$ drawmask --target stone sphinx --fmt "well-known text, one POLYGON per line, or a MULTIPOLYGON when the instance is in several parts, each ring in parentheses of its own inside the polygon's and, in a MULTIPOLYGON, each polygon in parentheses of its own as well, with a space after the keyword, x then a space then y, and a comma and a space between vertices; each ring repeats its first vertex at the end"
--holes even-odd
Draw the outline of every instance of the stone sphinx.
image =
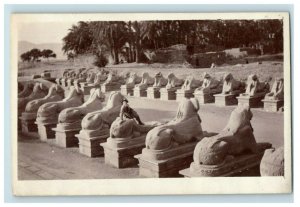
POLYGON ((284 149, 282 145, 281 147, 280 147, 276 149, 273 148, 265 150, 263 157, 260 164, 260 175, 263 176, 284 176, 284 149))
POLYGON ((146 72, 145 71, 142 75, 142 79, 140 83, 135 85, 134 90, 134 96, 139 97, 146 97, 147 95, 147 89, 148 87, 153 85, 154 83, 154 78, 150 77, 148 73, 146 72))
POLYGON ((55 81, 60 83, 62 87, 67 88, 68 86, 68 79, 70 79, 75 73, 74 69, 68 69, 64 71, 63 76, 61 79, 59 79, 55 81))
POLYGON ((235 80, 232 75, 231 73, 226 73, 223 78, 223 85, 221 94, 217 94, 213 96, 215 96, 215 104, 220 106, 233 105, 237 104, 238 102, 236 98, 240 93, 244 92, 244 84, 240 81, 235 80))
POLYGON ((69 73, 67 80, 67 87, 69 88, 74 85, 74 81, 79 78, 79 76, 81 72, 80 70, 76 72, 75 70, 70 72, 69 73))
POLYGON ((109 131, 110 127, 113 122, 119 115, 123 100, 124 96, 119 92, 114 91, 111 92, 107 102, 107 105, 100 110, 88 113, 82 120, 81 124, 81 128, 82 128, 80 132, 77 136, 79 140, 79 147, 80 153, 84 154, 90 157, 98 156, 103 154, 103 149, 99 145, 104 142, 106 142, 106 140, 109 136, 109 131))
POLYGON ((97 74, 96 72, 96 76, 93 83, 87 85, 90 86, 94 87, 98 87, 103 83, 104 83, 108 76, 107 73, 108 72, 104 70, 100 70, 97 74))
POLYGON ((53 84, 49 89, 48 93, 45 97, 38 99, 33 100, 27 103, 25 110, 26 111, 22 113, 21 119, 22 123, 22 131, 26 133, 31 132, 38 132, 37 127, 35 123, 36 118, 39 107, 45 103, 57 101, 62 100, 64 97, 64 91, 59 85, 55 84, 53 84))
POLYGON ((205 72, 203 76, 204 78, 202 85, 195 90, 194 95, 199 101, 201 103, 209 103, 214 102, 215 99, 213 95, 216 94, 221 93, 222 89, 222 87, 221 82, 213 78, 207 73, 205 72))
POLYGON ((78 86, 79 88, 81 85, 81 83, 85 83, 88 76, 87 74, 87 70, 86 69, 82 71, 78 74, 78 78, 74 80, 74 85, 78 86))
POLYGON ((145 146, 145 140, 147 132, 155 127, 159 123, 147 123, 144 125, 139 125, 135 120, 131 119, 125 119, 121 120, 118 116, 112 124, 110 128, 110 136, 107 140, 107 142, 100 144, 104 149, 105 163, 113 166, 119 168, 127 167, 138 163, 134 156, 140 154, 145 146))
POLYGON ((246 104, 250 106, 251 107, 256 107, 261 105, 262 104, 261 100, 263 99, 265 95, 269 90, 268 84, 259 82, 258 77, 255 75, 249 75, 248 77, 246 90, 245 93, 240 94, 240 95, 241 96, 237 97, 238 101, 238 104, 246 104))
POLYGON ((55 129, 56 133, 56 140, 58 145, 62 147, 67 147, 78 146, 78 139, 74 135, 78 134, 81 129, 81 122, 85 115, 90 112, 102 109, 103 107, 103 103, 105 99, 105 95, 102 93, 100 89, 92 89, 90 92, 90 96, 86 102, 79 106, 71 107, 69 107, 63 110, 59 113, 58 119, 58 123, 55 129))
POLYGON ((141 154, 135 157, 139 159, 140 175, 148 177, 161 177, 178 176, 178 171, 187 167, 192 160, 193 150, 198 140, 202 140, 203 134, 201 124, 201 120, 198 113, 200 106, 197 100, 193 98, 189 99, 185 98, 180 103, 175 118, 169 122, 158 126, 149 131, 147 134, 145 143, 146 147, 143 149, 141 154))
POLYGON ((161 99, 164 100, 175 100, 176 98, 176 93, 175 93, 177 89, 180 89, 184 82, 182 79, 178 79, 173 73, 169 73, 167 77, 167 84, 165 88, 161 88, 160 91, 161 99))
POLYGON ((23 98, 29 96, 32 92, 34 87, 34 83, 32 82, 26 82, 25 84, 24 82, 23 90, 19 93, 18 94, 18 98, 23 98))
POLYGON ((264 100, 262 100, 264 104, 264 108, 266 111, 275 112, 279 110, 284 104, 284 79, 282 78, 276 78, 274 83, 273 84, 271 91, 265 95, 264 100))
POLYGON ((28 96, 21 98, 18 99, 18 114, 21 115, 22 111, 23 113, 25 109, 28 102, 29 102, 36 99, 42 98, 47 95, 48 91, 48 89, 44 84, 37 82, 36 82, 33 88, 32 93, 28 96))
POLYGON ((193 97, 193 94, 196 88, 197 88, 201 85, 201 81, 199 80, 194 79, 194 77, 192 76, 188 76, 185 80, 181 88, 176 91, 176 100, 180 101, 181 100, 185 98, 189 98, 193 97))
POLYGON ((225 176, 234 175, 249 168, 258 167, 265 149, 270 148, 272 144, 266 143, 257 143, 254 136, 251 121, 253 115, 249 107, 245 105, 238 105, 233 111, 225 128, 217 135, 203 138, 195 147, 193 157, 193 161, 188 169, 181 171, 182 174, 188 177, 209 176, 225 176))
POLYGON ((168 82, 168 80, 164 78, 161 72, 159 72, 155 74, 154 79, 154 83, 152 87, 148 87, 147 90, 147 97, 150 98, 154 98, 152 99, 159 98, 160 98, 160 89, 166 86, 168 82))
POLYGON ((80 82, 80 86, 83 91, 85 95, 89 94, 91 89, 95 87, 92 86, 95 80, 96 76, 96 74, 94 72, 90 71, 91 72, 87 72, 87 76, 84 82, 80 82))
POLYGON ((127 79, 125 84, 121 86, 121 93, 124 95, 133 95, 133 90, 135 85, 141 82, 141 77, 137 76, 137 74, 133 72, 132 71, 129 75, 128 79, 127 79))
POLYGON ((55 81, 58 85, 62 85, 62 79, 64 79, 68 77, 68 74, 69 70, 72 70, 70 69, 65 69, 61 78, 56 78, 55 81))
POLYGON ((37 114, 37 117, 36 122, 38 126, 38 130, 41 140, 45 141, 48 139, 54 139, 55 137, 55 133, 51 130, 57 125, 58 121, 58 118, 59 114, 62 110, 66 108, 80 106, 84 101, 83 92, 77 87, 73 87, 68 94, 63 100, 49 103, 46 103, 39 107, 37 114))
POLYGON ((121 86, 123 80, 121 80, 121 76, 120 78, 116 73, 110 72, 112 73, 109 73, 107 78, 103 84, 101 84, 101 88, 102 92, 107 92, 112 91, 119 90, 121 86))

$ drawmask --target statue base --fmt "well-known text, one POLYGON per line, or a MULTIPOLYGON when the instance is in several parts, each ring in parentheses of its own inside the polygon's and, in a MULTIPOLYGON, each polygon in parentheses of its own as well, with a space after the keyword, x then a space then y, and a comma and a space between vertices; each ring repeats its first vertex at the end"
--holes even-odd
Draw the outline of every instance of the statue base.
POLYGON ((76 129, 68 130, 59 129, 58 127, 52 129, 56 132, 55 133, 56 144, 61 147, 65 148, 74 147, 78 147, 78 138, 74 136, 79 133, 80 129, 76 129))
POLYGON ((160 90, 160 99, 163 100, 176 100, 176 88, 175 90, 173 89, 174 90, 170 89, 169 90, 164 88, 160 90))
POLYGON ((81 134, 77 134, 76 137, 78 138, 79 142, 79 151, 80 153, 89 157, 96 157, 100 156, 104 154, 104 151, 100 144, 106 142, 108 137, 109 137, 109 130, 103 130, 103 132, 101 136, 93 137, 88 137, 81 134))
POLYGON ((159 99, 160 97, 160 88, 154 87, 149 87, 147 90, 147 98, 155 99, 159 99))
POLYGON ((109 84, 111 85, 102 84, 101 86, 101 90, 103 93, 107 92, 116 91, 120 90, 121 84, 109 84))
POLYGON ((283 100, 271 100, 266 99, 262 100, 262 101, 264 105, 264 110, 270 112, 275 112, 279 111, 279 110, 282 106, 283 108, 284 102, 283 100))
POLYGON ((121 94, 126 96, 130 95, 128 96, 133 96, 133 92, 134 94, 133 89, 132 87, 121 86, 121 94))
POLYGON ((38 138, 38 132, 37 125, 35 123, 35 119, 29 120, 30 119, 25 119, 21 117, 20 119, 21 121, 21 126, 22 134, 26 135, 33 138, 38 138))
POLYGON ((249 105, 250 108, 255 108, 260 107, 263 105, 262 98, 263 100, 264 96, 251 96, 253 97, 247 96, 239 96, 238 98, 237 96, 238 104, 239 105, 249 105))
POLYGON ((194 97, 193 92, 195 91, 191 90, 177 90, 176 93, 176 100, 179 101, 183 100, 185 98, 190 98, 194 97))
POLYGON ((215 96, 213 94, 205 93, 194 93, 194 98, 195 96, 196 100, 197 98, 200 104, 213 103, 215 102, 215 96))
POLYGON ((186 144, 180 146, 163 151, 154 151, 144 148, 141 154, 133 156, 138 159, 139 163, 139 172, 140 176, 145 177, 152 177, 156 178, 167 177, 183 177, 179 173, 179 171, 188 167, 193 160, 193 152, 197 142, 194 142, 186 144))
POLYGON ((215 100, 215 104, 219 106, 225 106, 232 105, 236 105, 238 102, 236 96, 237 98, 237 95, 231 94, 216 94, 215 96, 214 94, 215 100))
POLYGON ((132 139, 112 138, 108 138, 106 143, 103 143, 100 145, 104 147, 105 164, 118 168, 123 168, 135 165, 139 164, 138 163, 138 161, 134 156, 141 153, 143 148, 145 147, 145 142, 146 134, 132 139))
POLYGON ((51 124, 47 124, 36 122, 35 123, 37 124, 39 137, 41 141, 47 141, 49 139, 55 139, 55 131, 51 130, 58 124, 55 123, 51 124))
POLYGON ((199 165, 192 162, 189 168, 180 171, 179 173, 185 177, 216 177, 239 176, 260 176, 259 166, 265 150, 273 146, 269 143, 258 143, 262 150, 258 153, 254 154, 247 154, 236 156, 231 159, 226 160, 222 163, 217 165, 199 165))
POLYGON ((134 96, 137 97, 147 97, 147 91, 148 90, 144 89, 135 88, 134 91, 134 96))

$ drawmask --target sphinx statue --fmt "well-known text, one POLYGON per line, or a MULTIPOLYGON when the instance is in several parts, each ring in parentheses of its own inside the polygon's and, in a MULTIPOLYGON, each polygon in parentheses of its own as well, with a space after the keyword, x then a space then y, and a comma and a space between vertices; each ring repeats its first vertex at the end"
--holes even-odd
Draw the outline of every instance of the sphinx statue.
POLYGON ((160 89, 166 86, 168 82, 167 79, 164 78, 161 72, 159 72, 155 74, 154 79, 154 83, 152 87, 148 87, 147 90, 147 97, 150 98, 160 98, 160 89))
POLYGON ((166 87, 160 89, 160 96, 162 100, 175 100, 176 98, 176 93, 175 93, 177 89, 180 89, 184 82, 182 79, 178 79, 173 73, 169 73, 167 77, 167 83, 166 87))
POLYGON ((281 147, 280 147, 276 149, 273 148, 265 150, 263 157, 260 164, 260 172, 261 176, 284 176, 284 149, 282 145, 281 147))
POLYGON ((109 135, 109 131, 110 127, 113 122, 119 115, 122 104, 124 97, 120 92, 113 91, 109 95, 106 106, 99 110, 91 112, 85 115, 86 116, 82 119, 81 126, 82 129, 77 137, 79 138, 79 143, 80 153, 84 154, 88 156, 97 156, 103 153, 102 149, 98 147, 100 143, 105 142, 109 135), (90 143, 88 144, 81 144, 83 143, 90 143))
POLYGON ((58 120, 58 124, 61 128, 65 130, 76 129, 81 129, 81 122, 84 116, 88 113, 94 111, 99 110, 103 108, 103 103, 105 99, 105 94, 102 93, 100 89, 96 89, 94 88, 90 90, 90 95, 87 101, 82 104, 83 105, 73 107, 69 107, 63 110, 59 113, 58 120))
POLYGON ((225 73, 225 74, 223 78, 223 84, 222 91, 220 94, 216 94, 214 95, 215 99, 215 104, 221 106, 234 105, 238 103, 237 96, 243 92, 245 87, 243 83, 234 79, 231 73, 225 73))
POLYGON ((142 75, 142 79, 140 83, 135 85, 134 90, 134 96, 140 97, 144 96, 143 97, 147 95, 147 91, 146 91, 148 87, 154 84, 154 78, 150 77, 148 73, 146 72, 145 71, 142 75))
POLYGON ((104 70, 100 70, 96 75, 96 76, 93 83, 89 84, 89 86, 96 87, 100 86, 103 82, 104 83, 108 76, 107 73, 108 72, 104 70))
POLYGON ((256 75, 249 75, 248 77, 246 90, 245 93, 240 94, 240 95, 241 96, 237 97, 238 101, 238 104, 246 104, 250 106, 251 107, 257 107, 262 105, 262 100, 265 96, 268 91, 269 91, 269 87, 268 83, 260 83, 256 75))
POLYGON ((241 82, 234 79, 231 73, 226 73, 223 78, 224 82, 223 83, 222 94, 226 94, 239 95, 244 89, 243 84, 241 82))
POLYGON ((212 94, 216 94, 221 92, 222 91, 222 87, 221 82, 213 78, 207 73, 205 72, 203 76, 204 78, 202 85, 200 87, 196 88, 195 93, 212 94))
POLYGON ((84 70, 80 72, 77 79, 74 80, 74 85, 79 86, 82 84, 80 83, 85 83, 88 76, 87 74, 87 70, 84 70))
POLYGON ((105 163, 113 166, 119 168, 127 167, 138 163, 134 156, 140 154, 145 146, 145 139, 147 132, 155 127, 158 123, 154 122, 143 125, 138 124, 134 119, 122 119, 118 116, 115 121, 111 124, 110 131, 110 136, 105 143, 100 143, 104 150, 105 163))
POLYGON ((200 108, 199 102, 195 99, 190 99, 184 98, 180 103, 177 112, 176 116, 174 119, 167 123, 157 127, 148 132, 146 139, 146 148, 152 150, 163 150, 186 143, 191 141, 195 141, 197 139, 201 139, 203 135, 201 125, 201 120, 197 112, 200 108))
POLYGON ((101 88, 102 92, 107 92, 117 90, 119 90, 121 86, 123 80, 115 73, 111 72, 108 74, 107 80, 106 78, 105 82, 101 85, 101 88))
POLYGON ((34 87, 34 83, 32 82, 26 82, 24 85, 23 90, 19 93, 18 94, 18 98, 23 98, 29 96, 32 92, 34 87))
POLYGON ((31 94, 28 96, 21 98, 18 99, 18 114, 21 114, 25 110, 27 103, 33 100, 37 99, 42 98, 47 95, 48 91, 48 89, 44 84, 40 83, 36 82, 38 83, 35 83, 34 87, 31 94))
POLYGON ((72 85, 74 85, 74 81, 79 78, 80 72, 81 71, 77 71, 77 73, 74 69, 74 71, 70 71, 68 75, 67 81, 67 85, 69 89, 72 85))
POLYGON ((241 168, 241 169, 245 170, 247 165, 251 166, 255 165, 258 166, 263 153, 266 148, 270 148, 271 144, 268 143, 258 144, 253 133, 253 129, 251 124, 251 120, 253 115, 248 105, 238 105, 232 112, 228 122, 224 129, 217 135, 210 137, 206 137, 199 141, 194 150, 193 159, 194 162, 190 164, 190 173, 196 177, 199 176, 223 176, 229 173, 233 173, 233 169, 241 168))
POLYGON ((58 78, 56 79, 56 83, 63 86, 64 87, 68 86, 67 85, 67 81, 69 77, 70 79, 71 74, 75 71, 72 69, 68 69, 64 70, 62 78, 58 78))
POLYGON ((176 100, 180 101, 181 100, 185 98, 189 98, 193 97, 193 94, 196 88, 197 88, 201 85, 201 81, 199 80, 194 79, 194 77, 192 76, 188 76, 185 80, 181 88, 176 91, 176 100))
POLYGON ((271 91, 265 95, 265 99, 270 100, 283 100, 284 98, 284 79, 282 78, 276 78, 273 84, 271 91))
POLYGON ((128 79, 127 79, 125 84, 121 86, 121 93, 124 95, 133 95, 133 89, 136 83, 137 84, 141 82, 141 77, 137 76, 137 74, 133 72, 132 71, 129 75, 128 79))
POLYGON ((189 99, 185 98, 179 104, 176 116, 174 119, 164 124, 159 125, 150 130, 146 135, 145 146, 141 154, 135 156, 139 161, 140 175, 148 177, 170 177, 179 176, 178 171, 187 167, 192 160, 193 153, 192 153, 197 141, 202 139, 203 135, 201 124, 201 120, 198 113, 200 106, 196 98, 189 99))
POLYGON ((263 83, 259 82, 258 77, 255 75, 249 75, 248 77, 246 90, 245 93, 242 93, 241 96, 247 96, 251 97, 256 96, 263 96, 268 92, 268 88, 266 84, 267 83, 263 83))
POLYGON ((37 131, 37 126, 35 125, 35 121, 37 116, 37 112, 40 106, 45 103, 50 102, 61 100, 63 99, 64 95, 64 91, 59 85, 55 84, 53 84, 49 89, 48 93, 45 97, 38 99, 33 100, 27 103, 25 110, 26 111, 22 113, 21 119, 22 123, 22 131, 26 133, 29 132, 37 131))

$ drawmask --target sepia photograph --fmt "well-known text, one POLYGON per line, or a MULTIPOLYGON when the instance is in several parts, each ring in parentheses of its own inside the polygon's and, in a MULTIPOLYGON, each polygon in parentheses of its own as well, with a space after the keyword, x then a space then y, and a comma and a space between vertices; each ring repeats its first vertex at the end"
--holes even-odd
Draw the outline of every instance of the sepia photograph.
POLYGON ((178 13, 52 14, 11 14, 11 48, 12 140, 13 190, 15 195, 143 195, 166 194, 291 193, 292 169, 290 55, 289 13, 265 13, 178 13))

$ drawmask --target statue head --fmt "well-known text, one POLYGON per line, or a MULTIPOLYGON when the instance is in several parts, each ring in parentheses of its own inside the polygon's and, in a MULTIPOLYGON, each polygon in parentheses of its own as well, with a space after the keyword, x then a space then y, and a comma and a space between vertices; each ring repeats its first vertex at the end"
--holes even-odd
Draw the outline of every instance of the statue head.
POLYGON ((228 82, 232 80, 233 78, 232 74, 230 73, 225 73, 223 79, 224 81, 228 82))
POLYGON ((197 115, 198 112, 200 108, 200 105, 198 100, 194 98, 188 99, 189 98, 184 98, 179 104, 176 117, 177 120, 182 120, 187 118, 191 118, 192 116, 197 115))
POLYGON ((211 77, 208 73, 204 72, 203 77, 205 79, 210 79, 211 77))
POLYGON ((120 92, 116 91, 112 91, 109 96, 107 102, 107 106, 104 108, 111 108, 117 106, 121 106, 123 102, 124 97, 120 92))

